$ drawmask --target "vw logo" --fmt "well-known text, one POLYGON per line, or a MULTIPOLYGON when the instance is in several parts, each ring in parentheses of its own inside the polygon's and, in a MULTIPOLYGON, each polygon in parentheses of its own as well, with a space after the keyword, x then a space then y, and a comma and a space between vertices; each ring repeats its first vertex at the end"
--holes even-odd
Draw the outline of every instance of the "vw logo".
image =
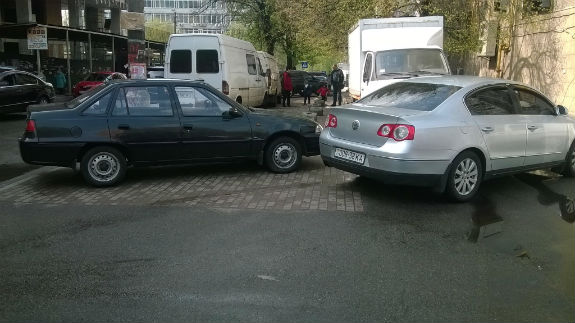
POLYGON ((358 120, 354 120, 352 123, 352 129, 354 130, 358 130, 360 126, 360 122, 358 120))

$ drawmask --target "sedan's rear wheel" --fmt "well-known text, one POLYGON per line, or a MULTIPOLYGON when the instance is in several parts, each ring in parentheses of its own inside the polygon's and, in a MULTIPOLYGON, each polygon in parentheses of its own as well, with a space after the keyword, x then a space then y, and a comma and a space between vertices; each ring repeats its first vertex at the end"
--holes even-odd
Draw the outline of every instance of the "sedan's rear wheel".
POLYGON ((83 157, 81 163, 81 171, 84 178, 91 185, 99 187, 112 186, 120 182, 124 178, 126 171, 126 160, 122 153, 113 147, 95 147, 87 152, 83 157))
POLYGON ((38 101, 38 104, 44 105, 42 104, 48 104, 49 102, 48 98, 45 96, 41 96, 38 101))
POLYGON ((302 154, 300 144, 295 139, 288 137, 281 137, 274 140, 268 147, 265 153, 266 163, 270 170, 277 173, 289 173, 299 168, 301 162, 302 154))
POLYGON ((448 174, 447 188, 446 192, 451 199, 458 202, 462 202, 467 201, 474 197, 478 190, 482 179, 482 165, 477 155, 470 151, 462 153, 456 157, 448 174))
POLYGON ((564 176, 571 177, 575 177, 575 141, 571 146, 566 159, 566 163, 562 172, 564 176))

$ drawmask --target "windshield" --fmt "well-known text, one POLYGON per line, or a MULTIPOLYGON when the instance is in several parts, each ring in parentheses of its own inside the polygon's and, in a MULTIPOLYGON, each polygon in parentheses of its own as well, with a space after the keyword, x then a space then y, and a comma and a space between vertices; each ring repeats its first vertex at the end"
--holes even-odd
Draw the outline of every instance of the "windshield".
POLYGON ((421 83, 407 82, 398 82, 382 88, 360 100, 357 102, 362 104, 391 107, 405 109, 424 111, 432 111, 450 96, 459 90, 462 87, 440 84, 421 83))
POLYGON ((442 57, 441 51, 438 49, 403 49, 399 50, 393 50, 378 52, 376 56, 375 74, 378 79, 387 75, 401 73, 429 73, 448 74, 448 70, 442 57))
POLYGON ((85 80, 85 81, 102 82, 111 74, 95 73, 91 73, 85 80))
POLYGON ((70 101, 66 103, 66 106, 71 108, 75 108, 76 107, 94 95, 107 86, 109 85, 105 83, 103 83, 99 85, 92 88, 86 92, 70 101))

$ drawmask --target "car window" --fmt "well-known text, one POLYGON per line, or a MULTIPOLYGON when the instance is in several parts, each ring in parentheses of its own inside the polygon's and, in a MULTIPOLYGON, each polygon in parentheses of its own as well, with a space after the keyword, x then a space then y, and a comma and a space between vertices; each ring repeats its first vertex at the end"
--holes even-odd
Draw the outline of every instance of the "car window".
POLYGON ((261 67, 261 62, 259 58, 259 57, 255 59, 257 59, 257 63, 258 73, 260 75, 264 75, 262 65, 261 67))
POLYGON ((170 73, 192 73, 192 57, 191 50, 172 50, 170 58, 170 73))
POLYGON ((257 74, 257 70, 255 56, 251 54, 246 54, 246 57, 248 69, 248 73, 251 75, 255 75, 257 74))
POLYGON ((194 87, 176 87, 175 90, 184 116, 222 116, 223 113, 229 111, 231 107, 231 105, 207 90, 202 88, 194 87))
POLYGON ((527 115, 554 115, 555 111, 554 106, 551 104, 544 98, 535 92, 524 89, 515 89, 514 91, 517 96, 520 108, 520 114, 527 115))
POLYGON ((372 67, 372 62, 373 56, 371 53, 367 55, 365 62, 364 70, 363 75, 363 82, 365 82, 369 81, 371 77, 372 67))
POLYGON ((105 115, 107 110, 108 104, 111 98, 113 91, 110 91, 110 92, 99 99, 93 103, 87 108, 83 111, 84 116, 85 115, 105 115))
POLYGON ((30 75, 24 74, 16 74, 16 84, 19 85, 23 85, 38 84, 38 79, 30 75))
POLYGON ((7 75, 0 79, 0 81, 7 82, 7 86, 12 86, 16 85, 16 84, 15 80, 14 75, 7 75))
POLYGON ((173 116, 173 112, 171 104, 170 97, 167 87, 161 86, 151 86, 149 87, 127 87, 120 89, 118 96, 116 100, 112 114, 114 116, 128 115, 133 116, 173 116))
POLYGON ((511 97, 507 87, 500 86, 502 87, 492 87, 487 89, 483 89, 469 95, 465 100, 465 102, 469 110, 472 115, 506 115, 515 114, 511 97))
POLYGON ((432 111, 450 96, 461 88, 457 86, 440 84, 424 83, 398 82, 382 88, 370 94, 364 98, 358 101, 358 103, 369 105, 407 109, 425 111, 432 111))
POLYGON ((216 50, 196 50, 196 69, 197 73, 219 73, 219 68, 218 51, 216 50))

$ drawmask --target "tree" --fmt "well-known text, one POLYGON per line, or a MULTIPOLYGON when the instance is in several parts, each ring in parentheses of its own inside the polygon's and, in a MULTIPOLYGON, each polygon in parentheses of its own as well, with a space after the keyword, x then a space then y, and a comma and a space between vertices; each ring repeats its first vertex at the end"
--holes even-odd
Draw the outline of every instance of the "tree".
POLYGON ((173 29, 173 24, 168 22, 164 22, 160 20, 153 20, 145 23, 145 29, 146 39, 154 41, 167 43, 169 37, 172 33, 173 29))

